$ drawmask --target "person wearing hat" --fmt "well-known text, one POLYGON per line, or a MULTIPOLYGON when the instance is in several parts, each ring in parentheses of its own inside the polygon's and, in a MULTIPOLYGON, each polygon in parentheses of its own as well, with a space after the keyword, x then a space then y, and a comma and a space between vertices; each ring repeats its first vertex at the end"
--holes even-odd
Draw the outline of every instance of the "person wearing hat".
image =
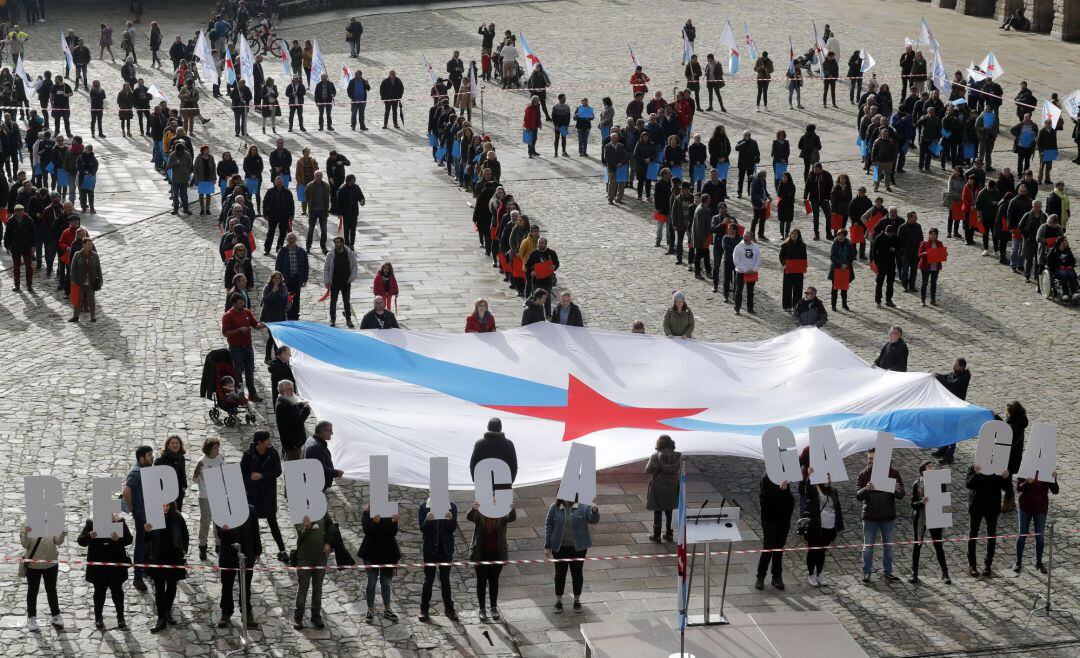
POLYGON ((26 285, 28 292, 33 293, 33 263, 36 231, 33 219, 27 214, 25 206, 17 203, 14 207, 14 217, 7 222, 3 242, 4 248, 12 258, 15 283, 13 291, 20 292, 20 274, 25 270, 26 285), (23 268, 19 267, 22 260, 23 268))
POLYGON ((665 335, 670 337, 685 338, 692 338, 695 322, 693 313, 686 304, 684 295, 681 291, 677 291, 673 293, 673 305, 666 311, 663 323, 665 335))
POLYGON ((494 458, 502 460, 509 466, 511 477, 511 484, 516 478, 518 467, 516 449, 513 441, 507 438, 503 432, 500 418, 495 417, 488 420, 487 429, 482 438, 475 443, 470 460, 470 472, 475 479, 475 471, 477 464, 486 459, 494 458))

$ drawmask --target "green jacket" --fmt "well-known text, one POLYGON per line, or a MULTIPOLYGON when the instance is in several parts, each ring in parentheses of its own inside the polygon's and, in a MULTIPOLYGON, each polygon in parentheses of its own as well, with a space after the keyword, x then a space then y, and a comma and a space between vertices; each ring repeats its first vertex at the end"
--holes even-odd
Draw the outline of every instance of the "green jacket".
POLYGON ((327 554, 323 551, 326 543, 326 530, 327 516, 321 519, 311 523, 305 531, 303 524, 297 524, 295 528, 298 536, 297 547, 297 563, 309 565, 323 565, 327 563, 327 554))

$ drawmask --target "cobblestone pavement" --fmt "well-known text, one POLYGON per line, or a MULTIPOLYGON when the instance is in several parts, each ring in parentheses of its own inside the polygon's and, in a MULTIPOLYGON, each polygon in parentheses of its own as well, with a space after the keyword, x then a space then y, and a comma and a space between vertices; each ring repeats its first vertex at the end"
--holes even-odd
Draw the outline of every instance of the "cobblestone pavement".
MULTIPOLYGON (((43 279, 34 295, 0 292, 0 333, 9 349, 0 395, 0 463, 10 464, 0 489, 8 538, 4 553, 14 554, 22 500, 21 475, 52 472, 67 482, 68 528, 76 533, 87 513, 89 477, 127 472, 135 444, 158 444, 174 430, 196 446, 208 435, 221 435, 231 461, 247 446, 249 431, 211 427, 197 389, 203 354, 222 343, 217 327, 223 302, 212 220, 168 215, 164 184, 149 165, 149 141, 120 138, 116 119, 106 114, 107 138, 93 141, 102 161, 96 216, 86 218, 99 244, 105 275, 98 324, 67 325, 64 302, 43 279)), ((702 53, 718 41, 724 19, 749 24, 757 41, 782 66, 788 33, 805 51, 811 19, 834 26, 845 53, 866 44, 878 60, 878 78, 895 83, 902 35, 915 36, 922 4, 898 0, 773 1, 719 11, 715 4, 658 0, 647 4, 582 1, 408 8, 367 17, 361 59, 347 60, 341 13, 297 18, 281 28, 289 38, 318 37, 331 72, 346 60, 377 84, 391 66, 404 78, 408 97, 426 94, 422 54, 439 70, 453 48, 476 57, 481 20, 523 33, 546 63, 557 92, 594 101, 609 93, 620 109, 627 99, 628 41, 654 81, 653 89, 669 89, 681 79, 679 25, 693 16, 702 53)), ((905 326, 913 370, 947 370, 955 356, 966 356, 974 373, 970 401, 1001 411, 1009 400, 1021 399, 1032 417, 1058 426, 1063 489, 1053 508, 1062 528, 1080 529, 1070 472, 1075 468, 1078 396, 1070 382, 1078 359, 1074 309, 1056 306, 974 249, 952 243, 937 308, 922 309, 910 295, 898 294, 898 310, 876 309, 871 300, 869 269, 859 269, 849 313, 832 314, 827 330, 867 360, 872 359, 893 322, 905 326)), ((657 332, 672 289, 685 290, 704 340, 756 340, 787 331, 792 323, 779 310, 777 242, 765 243, 757 317, 738 317, 704 285, 652 246, 651 212, 634 200, 615 208, 604 203, 597 159, 551 159, 545 134, 539 160, 527 160, 519 138, 524 94, 486 89, 483 124, 499 143, 505 183, 542 227, 561 257, 560 281, 575 293, 590 326, 624 330, 637 318, 657 332)), ((474 297, 487 296, 501 327, 516 326, 520 306, 475 247, 467 198, 431 165, 423 133, 425 100, 408 100, 404 129, 382 131, 372 107, 371 132, 352 133, 343 108, 336 113, 338 131, 285 134, 294 155, 307 145, 321 161, 331 147, 346 153, 368 196, 358 244, 364 272, 352 300, 365 310, 372 270, 385 259, 394 263, 402 289, 400 316, 409 328, 458 332, 474 297)), ((966 578, 963 544, 947 549, 955 584, 941 585, 924 555, 924 585, 860 583, 857 550, 840 548, 829 555, 830 586, 815 590, 800 580, 802 553, 787 555, 788 589, 782 594, 752 590, 752 555, 734 558, 728 602, 743 611, 823 609, 834 613, 870 655, 940 655, 967 650, 989 654, 1077 655, 1076 627, 1056 617, 1023 627, 1030 603, 1046 581, 1029 568, 1013 577, 1011 541, 999 547, 996 580, 966 578)), ((212 573, 194 573, 181 588, 182 626, 158 637, 150 635, 152 599, 129 592, 131 632, 94 630, 83 572, 64 568, 60 579, 66 631, 25 634, 22 586, 0 589, 0 637, 5 655, 209 655, 237 647, 237 633, 212 628, 219 589, 212 573)), ((509 630, 524 656, 580 653, 579 622, 674 615, 674 570, 669 559, 587 564, 584 615, 552 615, 549 567, 525 565, 505 569, 501 597, 509 630)), ((460 655, 470 653, 463 630, 437 616, 435 623, 364 624, 361 586, 353 573, 333 574, 325 593, 327 630, 294 632, 289 623, 294 586, 285 572, 257 576, 253 605, 264 626, 252 638, 278 655, 460 655)), ((1009 96, 1023 77, 1039 97, 1076 88, 1080 48, 1038 36, 1000 33, 992 22, 931 10, 927 15, 950 66, 981 59, 991 47, 1008 72, 1004 84, 1009 96)), ((782 110, 783 90, 773 85, 773 111, 752 112, 752 84, 744 72, 724 89, 729 114, 700 114, 694 130, 705 135, 721 120, 731 136, 750 128, 766 147, 775 128, 797 137, 807 121, 819 125, 827 168, 865 183, 854 160, 854 108, 817 109, 817 82, 806 83, 805 112, 782 110)), ((601 518, 592 555, 648 554, 673 550, 650 542, 640 463, 601 474, 601 518)), ((745 509, 744 548, 754 547, 760 462, 726 458, 690 458, 692 501, 734 497, 745 509)), ((29 27, 28 69, 62 66, 53 46, 58 21, 88 37, 100 19, 122 26, 121 4, 50 9, 50 23, 29 27)), ((556 489, 551 485, 519 489, 511 554, 523 558, 542 556, 540 520, 556 489)), ((944 177, 911 171, 886 201, 919 211, 924 227, 944 224, 938 201, 944 177)), ((1056 545, 1055 606, 1078 607, 1080 537, 1066 533, 1056 545)), ((361 482, 336 487, 331 501, 351 546, 358 546, 361 482)), ((211 122, 194 140, 240 152, 225 105, 207 99, 211 122)), ((190 33, 207 10, 198 5, 145 16, 162 22, 165 36, 190 33)), ((476 623, 470 572, 454 570, 454 588, 465 623, 476 623)), ((410 570, 396 580, 395 594, 403 611, 415 614, 421 580, 410 570)), ((114 98, 119 85, 118 65, 94 60, 89 69, 114 98)), ((811 242, 809 283, 825 284, 826 244, 811 242)), ((839 542, 859 542, 853 487, 841 485, 849 529, 839 542)), ((409 560, 419 553, 414 514, 405 514, 402 545, 409 560)), ((1080 184, 1065 134, 1059 173, 1074 191, 1080 184)), ((923 453, 902 450, 895 458, 908 485, 923 453)), ((953 538, 966 528, 965 492, 957 485, 953 538)), ((310 297, 303 302, 303 319, 325 321, 325 309, 310 297)), ((974 447, 964 444, 958 454, 953 481, 960 483, 974 447)), ((86 133, 85 92, 75 100, 77 132, 86 133)), ((272 143, 251 120, 251 141, 266 150, 272 143)), ((896 571, 908 574, 911 550, 899 548, 896 571)), ((395 491, 411 512, 423 492, 395 491)), ((257 280, 264 281, 272 261, 257 256, 257 280)), ((166 76, 141 68, 141 73, 166 90, 166 76)), ((1015 532, 1014 517, 1003 514, 1000 532, 1015 532)), ((1013 164, 1001 140, 997 165, 1013 164)), ((863 460, 855 456, 847 462, 853 477, 863 460)), ((910 539, 910 528, 901 519, 898 538, 910 539)), ((734 201, 736 214, 747 216, 747 204, 734 201)), ((64 557, 82 555, 69 545, 64 557)))

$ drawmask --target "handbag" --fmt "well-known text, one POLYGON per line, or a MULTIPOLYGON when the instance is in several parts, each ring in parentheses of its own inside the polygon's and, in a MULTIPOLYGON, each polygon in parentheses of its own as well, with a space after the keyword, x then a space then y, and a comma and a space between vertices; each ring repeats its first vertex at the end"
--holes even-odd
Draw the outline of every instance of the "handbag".
POLYGON ((39 537, 29 553, 25 556, 24 561, 20 561, 18 572, 18 577, 20 580, 26 577, 27 564, 26 560, 32 559, 43 538, 39 537))
POLYGON ((807 516, 800 517, 796 524, 795 531, 796 535, 804 537, 809 533, 811 519, 807 516))

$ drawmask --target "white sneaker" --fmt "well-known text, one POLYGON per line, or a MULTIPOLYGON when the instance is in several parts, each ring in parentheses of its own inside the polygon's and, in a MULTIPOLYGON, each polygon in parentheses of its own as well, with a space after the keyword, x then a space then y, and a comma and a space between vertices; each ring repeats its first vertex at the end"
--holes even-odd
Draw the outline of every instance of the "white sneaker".
POLYGON ((27 617, 27 630, 31 632, 39 632, 39 627, 37 622, 36 617, 27 617))
POLYGON ((58 614, 51 617, 51 623, 54 627, 59 628, 64 628, 64 623, 61 615, 58 614))
POLYGON ((817 575, 817 580, 818 586, 822 586, 826 585, 825 577, 823 572, 818 574, 817 575))
POLYGON ((808 579, 809 584, 814 587, 818 587, 819 585, 818 577, 814 574, 809 574, 808 579))
POLYGON ((989 256, 989 252, 987 250, 983 250, 982 252, 982 256, 984 257, 989 256))

